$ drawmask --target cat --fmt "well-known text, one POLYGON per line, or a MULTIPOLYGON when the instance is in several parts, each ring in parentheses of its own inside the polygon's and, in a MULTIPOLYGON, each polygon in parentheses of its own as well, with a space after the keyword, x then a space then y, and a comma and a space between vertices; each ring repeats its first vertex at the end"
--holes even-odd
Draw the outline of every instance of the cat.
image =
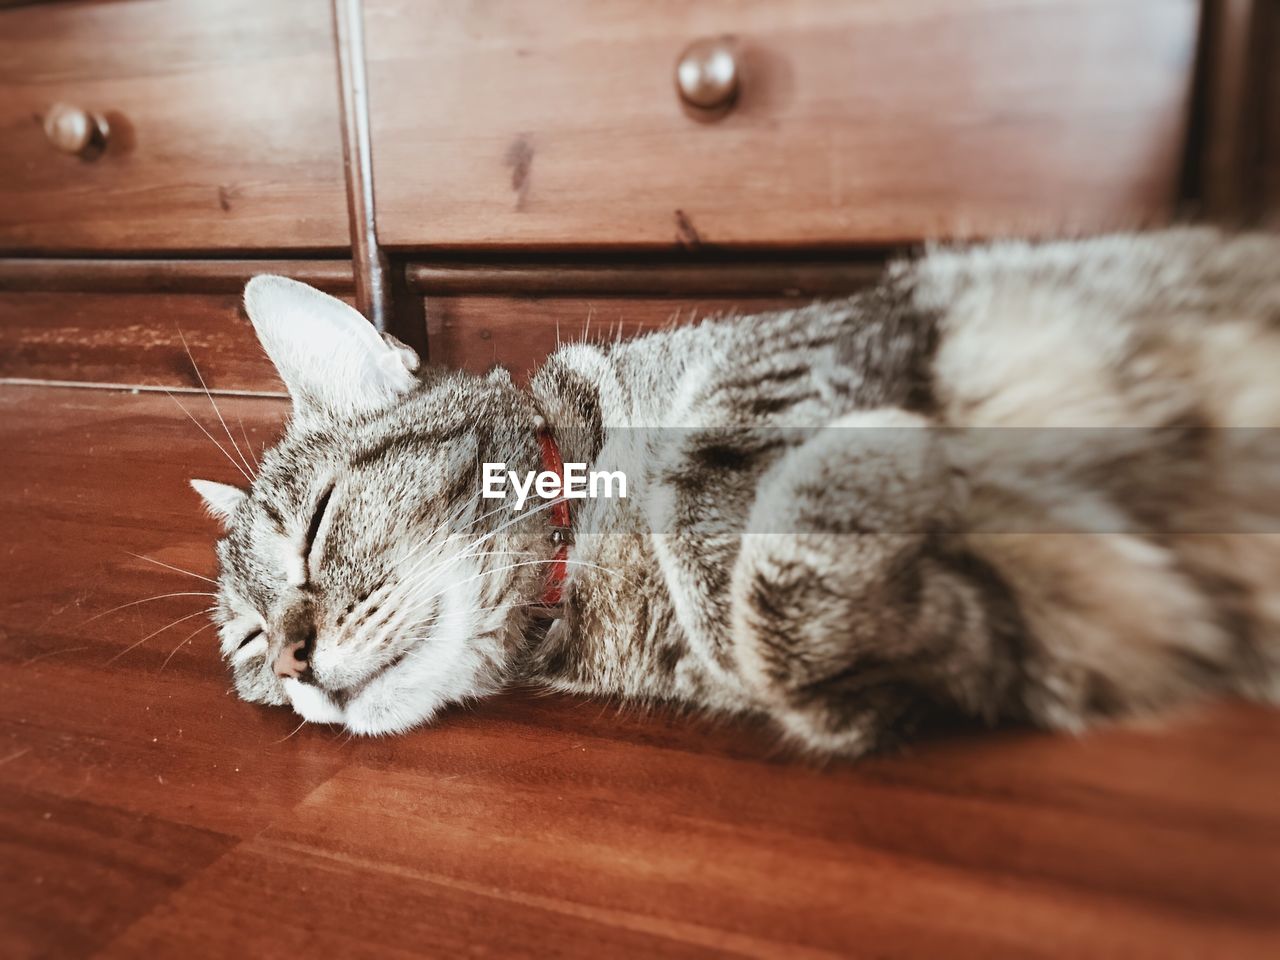
POLYGON ((249 489, 195 479, 192 484, 223 524, 215 617, 237 691, 246 701, 290 705, 303 719, 373 735, 407 731, 453 705, 518 684, 763 719, 801 752, 854 757, 896 741, 927 719, 957 717, 1079 731, 1100 720, 1148 714, 1214 693, 1274 701, 1280 691, 1280 485, 1274 427, 1280 424, 1280 239, 1186 229, 1064 242, 942 247, 889 266, 880 285, 844 299, 749 317, 714 319, 604 346, 578 342, 557 348, 522 390, 501 367, 485 375, 421 368, 416 354, 338 300, 284 277, 256 276, 245 289, 245 310, 293 400, 292 418, 249 489), (561 461, 616 469, 627 477, 627 495, 568 501, 482 497, 484 463, 521 475, 562 471, 561 461))

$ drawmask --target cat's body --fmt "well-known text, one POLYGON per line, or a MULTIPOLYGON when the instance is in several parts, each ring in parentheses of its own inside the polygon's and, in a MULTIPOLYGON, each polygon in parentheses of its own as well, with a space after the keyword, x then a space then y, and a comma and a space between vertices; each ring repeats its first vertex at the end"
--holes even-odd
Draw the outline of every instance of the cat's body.
POLYGON ((1076 729, 1097 718, 1162 708, 1211 691, 1275 698, 1280 671, 1280 534, 1280 455, 1267 429, 1280 421, 1280 241, 1179 232, 1044 246, 1011 244, 934 254, 893 268, 880 288, 832 304, 679 328, 609 347, 575 344, 553 354, 524 393, 506 375, 410 377, 404 352, 352 328, 342 306, 280 279, 255 280, 246 297, 251 316, 298 403, 298 416, 247 498, 222 487, 201 490, 231 526, 221 552, 223 642, 241 693, 367 733, 402 729, 429 718, 443 705, 516 683, 770 717, 795 742, 820 752, 864 753, 918 714, 937 711, 1076 729), (545 516, 480 498, 480 464, 499 461, 518 471, 540 470, 539 417, 548 423, 565 459, 626 472, 628 497, 577 501, 563 616, 547 629, 524 612, 542 596, 553 545, 545 516), (317 338, 307 319, 319 310, 338 339, 317 338))

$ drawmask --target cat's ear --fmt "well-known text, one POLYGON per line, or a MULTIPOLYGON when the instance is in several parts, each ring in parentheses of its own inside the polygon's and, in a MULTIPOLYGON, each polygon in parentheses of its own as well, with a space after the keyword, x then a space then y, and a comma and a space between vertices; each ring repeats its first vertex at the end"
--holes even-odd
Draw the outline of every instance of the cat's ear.
POLYGON ((341 417, 360 414, 383 407, 415 387, 419 359, 413 350, 393 338, 381 336, 365 318, 346 303, 302 283, 278 276, 262 275, 249 280, 244 293, 245 306, 261 344, 276 367, 300 413, 318 412, 341 417))
POLYGON ((210 513, 228 526, 236 511, 248 495, 238 487, 217 482, 198 479, 191 479, 190 484, 201 497, 210 513))

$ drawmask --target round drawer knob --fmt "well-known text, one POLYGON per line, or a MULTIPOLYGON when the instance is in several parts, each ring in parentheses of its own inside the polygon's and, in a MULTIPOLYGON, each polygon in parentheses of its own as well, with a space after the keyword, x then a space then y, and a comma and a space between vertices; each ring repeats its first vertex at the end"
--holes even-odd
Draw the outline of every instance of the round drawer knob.
POLYGON ((109 129, 106 119, 100 115, 65 103, 57 103, 50 108, 44 118, 43 126, 46 137, 52 146, 62 152, 85 157, 95 156, 105 148, 109 129))
POLYGON ((689 106, 706 111, 724 110, 732 105, 739 92, 740 76, 736 45, 731 37, 696 40, 684 50, 678 61, 676 69, 676 84, 681 97, 689 106))

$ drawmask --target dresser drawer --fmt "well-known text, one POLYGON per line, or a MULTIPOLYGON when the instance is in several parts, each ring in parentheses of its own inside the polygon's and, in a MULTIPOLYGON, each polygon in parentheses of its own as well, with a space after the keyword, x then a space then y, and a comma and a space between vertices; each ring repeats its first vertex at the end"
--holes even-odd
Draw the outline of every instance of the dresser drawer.
POLYGON ((379 234, 392 247, 684 247, 884 244, 937 236, 1078 231, 1147 224, 1167 219, 1177 198, 1198 24, 1196 0, 540 0, 365 0, 379 234), (676 62, 692 41, 727 37, 738 80, 737 100, 727 112, 694 112, 676 91, 676 62))
POLYGON ((801 305, 809 301, 787 298, 746 297, 703 298, 587 296, 524 297, 478 295, 469 297, 448 296, 428 298, 425 311, 431 363, 481 374, 498 364, 510 370, 518 382, 526 382, 547 356, 563 343, 580 342, 603 344, 634 337, 682 323, 690 323, 717 316, 742 315, 801 305))
POLYGON ((119 0, 107 3, 67 2, 0 9, 0 252, 40 252, 278 250, 336 250, 348 246, 334 44, 328 0, 119 0), (105 143, 90 142, 82 156, 57 149, 44 127, 54 104, 71 106, 69 123, 94 114, 107 124, 105 143))
POLYGON ((200 377, 211 391, 284 392, 284 387, 256 341, 247 318, 242 320, 239 293, 222 294, 38 292, 0 292, 0 381, 43 381, 202 390, 200 377))
POLYGON ((410 291, 427 292, 423 312, 430 362, 480 373, 497 364, 507 367, 519 381, 524 381, 559 344, 575 342, 611 343, 682 323, 692 323, 714 316, 747 315, 844 297, 880 281, 884 266, 875 260, 799 264, 786 262, 707 265, 648 263, 642 264, 408 265, 405 276, 410 291))
POLYGON ((0 382, 43 381, 196 391, 284 393, 283 384, 263 351, 242 308, 242 291, 249 277, 261 273, 278 273, 312 284, 350 302, 354 289, 349 261, 239 260, 182 261, 108 260, 71 261, 0 258, 0 382))

